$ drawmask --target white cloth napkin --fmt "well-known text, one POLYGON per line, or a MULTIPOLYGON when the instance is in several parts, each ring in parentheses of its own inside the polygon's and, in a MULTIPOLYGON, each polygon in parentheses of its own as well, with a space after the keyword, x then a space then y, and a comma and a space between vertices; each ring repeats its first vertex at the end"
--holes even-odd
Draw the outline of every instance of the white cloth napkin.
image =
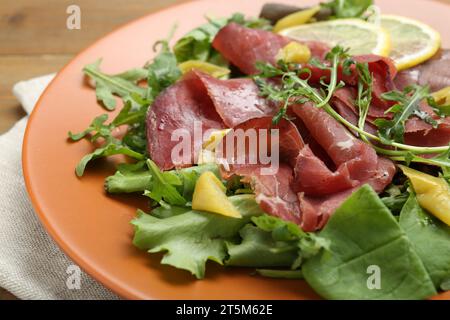
MULTIPOLYGON (((119 298, 82 271, 78 281, 79 269, 59 248, 46 232, 34 212, 27 194, 22 173, 21 158, 22 141, 28 117, 25 117, 6 133, 0 136, 0 286, 9 291, 20 299, 115 299, 119 298)), ((40 95, 55 75, 48 75, 15 84, 13 90, 14 94, 29 115, 40 95)))

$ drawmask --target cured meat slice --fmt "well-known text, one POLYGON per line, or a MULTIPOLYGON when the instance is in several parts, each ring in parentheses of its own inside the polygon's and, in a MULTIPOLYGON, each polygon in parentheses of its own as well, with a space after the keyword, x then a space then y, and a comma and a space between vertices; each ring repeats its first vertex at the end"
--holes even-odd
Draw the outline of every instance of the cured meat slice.
POLYGON ((241 79, 221 80, 200 72, 195 72, 206 88, 207 92, 220 116, 227 127, 233 128, 246 121, 255 118, 259 118, 273 115, 277 111, 275 106, 270 106, 268 102, 259 95, 259 89, 252 79, 241 79))
POLYGON ((418 66, 400 72, 395 79, 395 83, 398 89, 402 90, 407 86, 413 84, 418 84, 423 86, 428 85, 432 92, 437 91, 446 87, 450 86, 450 49, 444 49, 430 60, 418 66))
POLYGON ((354 192, 359 189, 360 186, 367 183, 378 193, 382 192, 391 181, 396 171, 394 164, 390 160, 383 158, 379 158, 376 174, 366 181, 363 181, 359 186, 324 196, 309 196, 304 193, 298 193, 301 216, 301 226, 304 231, 310 232, 322 229, 336 209, 354 192))
MULTIPOLYGON (((279 153, 279 159, 282 163, 278 163, 275 171, 269 170, 272 164, 263 164, 260 162, 254 164, 248 163, 240 163, 226 164, 226 168, 222 168, 222 174, 223 178, 228 179, 234 175, 242 176, 242 181, 250 184, 256 195, 256 200, 264 211, 270 214, 298 224, 300 223, 300 215, 298 198, 296 193, 292 190, 291 186, 293 179, 293 171, 291 166, 295 164, 297 156, 302 148, 304 148, 304 143, 295 125, 290 121, 282 119, 277 126, 272 125, 272 117, 264 117, 266 118, 252 119, 234 128, 234 131, 241 130, 258 130, 278 129, 278 145, 273 150, 279 153), (266 169, 267 174, 263 174, 263 169, 266 169)), ((246 156, 246 160, 250 157, 249 153, 254 152, 259 153, 259 148, 245 148, 246 156)), ((226 148, 227 138, 231 136, 234 132, 230 132, 224 139, 224 148, 226 148)), ((236 159, 238 155, 233 154, 231 158, 236 159)), ((268 137, 267 144, 270 145, 270 138, 268 137)), ((261 141, 257 141, 259 146, 261 141)))
MULTIPOLYGON (((352 180, 356 181, 348 184, 356 184, 360 181, 368 178, 376 171, 378 158, 375 151, 368 145, 356 138, 339 123, 322 109, 316 107, 311 103, 306 103, 301 105, 295 105, 291 108, 297 116, 302 119, 311 134, 327 153, 337 167, 336 174, 348 175, 347 181, 352 180)), ((298 180, 308 180, 303 176, 311 171, 299 164, 296 168, 296 175, 303 178, 298 180)), ((324 186, 318 186, 324 182, 316 179, 308 183, 311 188, 311 183, 316 183, 319 189, 323 190, 324 186)), ((301 162, 306 159, 301 155, 298 160, 301 162)), ((299 185, 302 186, 303 181, 299 181, 299 185)), ((331 190, 327 193, 332 193, 336 190, 331 190)), ((324 180, 331 179, 331 175, 329 177, 324 180)), ((326 173, 323 169, 322 173, 326 173)), ((313 194, 316 193, 311 190, 313 194)))
MULTIPOLYGON (((326 222, 336 209, 351 193, 364 184, 369 183, 377 192, 381 192, 391 181, 396 169, 393 163, 389 160, 378 157, 373 149, 350 134, 346 129, 323 110, 309 103, 302 105, 294 105, 290 111, 297 115, 296 123, 302 123, 301 133, 307 129, 309 134, 308 141, 315 141, 337 168, 333 170, 306 145, 299 135, 298 131, 288 127, 293 123, 283 119, 279 126, 285 129, 280 131, 280 159, 284 160, 278 171, 271 175, 262 175, 261 170, 264 166, 260 164, 250 165, 232 165, 229 171, 224 174, 227 179, 234 174, 241 176, 244 182, 250 183, 256 195, 257 200, 263 210, 270 214, 298 224, 306 231, 314 231, 323 227, 326 222), (293 163, 293 155, 297 155, 293 163)), ((238 127, 245 128, 270 128, 271 118, 250 120, 238 127)))
POLYGON ((250 183, 256 195, 256 201, 265 212, 269 214, 300 225, 301 223, 301 216, 298 195, 292 190, 291 186, 293 179, 293 172, 291 167, 286 164, 281 164, 277 172, 272 175, 261 175, 261 166, 233 166, 233 173, 242 177, 244 182, 250 183))
POLYGON ((198 123, 203 131, 211 129, 223 129, 225 126, 214 106, 197 74, 192 72, 160 94, 151 107, 147 116, 147 129, 148 149, 151 159, 163 170, 169 170, 175 167, 189 166, 191 164, 195 163, 197 153, 201 148, 203 137, 195 138, 195 124, 198 123), (190 155, 180 154, 178 158, 186 160, 181 163, 173 160, 172 151, 181 141, 172 141, 172 134, 178 130, 183 130, 184 136, 189 137, 191 146, 190 155))
MULTIPOLYGON (((437 128, 433 128, 431 125, 416 117, 413 117, 406 122, 404 139, 406 143, 411 145, 428 147, 435 146, 442 146, 450 144, 450 118, 440 119, 440 124, 437 128)), ((331 103, 334 109, 339 112, 339 114, 354 125, 358 124, 359 113, 354 103, 356 96, 355 90, 351 88, 341 88, 335 92, 334 96, 331 103)), ((365 131, 377 135, 377 127, 372 123, 377 117, 368 116, 365 127, 365 131)), ((431 115, 438 121, 439 117, 434 112, 426 103, 422 103, 421 109, 431 115)))
MULTIPOLYGON (((219 31, 213 42, 213 47, 217 50, 230 62, 246 74, 258 74, 259 72, 255 65, 257 61, 276 64, 276 56, 281 48, 294 40, 276 34, 268 31, 247 28, 235 23, 230 23, 219 31)), ((313 56, 322 59, 329 49, 327 45, 317 42, 304 42, 310 49, 313 56)))
POLYGON ((194 164, 203 141, 204 136, 194 134, 196 123, 203 132, 210 129, 220 129, 234 127, 251 119, 273 115, 277 111, 258 95, 258 89, 255 83, 250 79, 219 80, 198 71, 191 71, 175 84, 168 88, 157 97, 147 116, 147 134, 149 155, 162 170, 169 170, 175 167, 185 166, 194 164), (183 159, 183 163, 176 163, 171 158, 173 148, 178 145, 179 141, 171 141, 172 135, 177 130, 184 130, 191 138, 191 155, 179 155, 178 159, 183 159))
MULTIPOLYGON (((351 58, 358 63, 367 63, 370 71, 373 76, 373 84, 372 88, 373 92, 372 104, 369 110, 369 115, 375 117, 385 117, 385 111, 394 104, 393 102, 382 99, 382 94, 395 89, 394 81, 397 71, 391 59, 375 55, 363 55, 351 58)), ((351 65, 349 74, 344 73, 342 66, 339 67, 338 72, 338 81, 344 81, 349 87, 344 88, 348 91, 351 86, 355 87, 358 83, 358 74, 355 65, 351 65)), ((324 69, 314 66, 308 66, 311 71, 309 82, 313 84, 318 84, 322 79, 326 82, 330 81, 330 70, 324 69)))

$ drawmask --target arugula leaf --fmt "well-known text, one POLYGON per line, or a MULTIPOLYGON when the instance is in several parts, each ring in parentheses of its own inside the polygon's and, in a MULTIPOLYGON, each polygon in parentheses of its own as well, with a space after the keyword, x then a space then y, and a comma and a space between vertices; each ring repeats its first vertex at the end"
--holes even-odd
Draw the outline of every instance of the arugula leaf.
POLYGON ((404 143, 405 122, 412 116, 416 116, 437 127, 437 122, 428 114, 420 110, 420 103, 429 95, 429 91, 428 87, 422 87, 415 85, 405 88, 404 92, 395 91, 387 92, 382 95, 384 100, 399 102, 385 112, 390 113, 394 115, 392 120, 380 119, 374 120, 379 132, 379 136, 384 144, 392 144, 392 142, 397 142, 404 143))
POLYGON ((74 134, 70 130, 68 134, 69 138, 73 141, 78 141, 82 139, 93 132, 96 132, 96 136, 95 134, 92 139, 99 137, 108 137, 110 136, 111 126, 105 124, 108 118, 108 114, 104 114, 94 118, 94 119, 87 129, 79 133, 74 134))
POLYGON ((84 67, 83 71, 88 76, 95 81, 95 84, 97 100, 102 102, 106 109, 110 110, 114 110, 116 106, 116 101, 113 95, 117 95, 121 97, 126 101, 132 101, 131 95, 134 93, 137 94, 145 98, 146 90, 140 87, 135 83, 141 79, 144 72, 140 69, 136 69, 117 75, 108 75, 100 71, 101 58, 95 62, 84 67))
POLYGON ((373 4, 373 0, 335 0, 320 4, 322 7, 331 9, 333 13, 333 17, 338 19, 343 18, 361 18, 368 8, 373 4))
POLYGON ((126 103, 122 109, 112 122, 113 127, 118 127, 122 125, 129 125, 138 124, 144 122, 146 116, 147 110, 145 102, 140 101, 144 103, 143 107, 136 109, 133 108, 131 102, 126 103))
POLYGON ((205 278, 205 265, 208 260, 223 264, 227 256, 226 242, 231 242, 235 240, 240 229, 250 222, 251 217, 263 214, 253 196, 247 195, 241 195, 228 198, 242 214, 242 219, 231 218, 215 214, 186 209, 183 214, 182 208, 174 215, 162 219, 138 211, 138 217, 131 222, 135 228, 134 245, 143 250, 147 250, 151 253, 166 252, 161 262, 190 272, 199 279, 205 278))
POLYGON ((134 151, 127 147, 122 145, 119 141, 114 141, 107 144, 103 147, 97 149, 93 152, 84 156, 80 161, 76 167, 76 173, 78 177, 83 176, 85 170, 88 163, 93 160, 104 157, 121 154, 128 156, 137 160, 143 160, 145 157, 141 154, 134 151))
POLYGON ((302 269, 305 279, 317 293, 328 299, 424 299, 436 294, 435 288, 423 264, 405 233, 391 213, 384 205, 370 186, 365 185, 344 202, 342 206, 336 210, 319 236, 329 240, 331 244, 329 250, 323 251, 305 262, 302 269), (381 280, 379 289, 370 289, 368 285, 371 275, 368 271, 369 266, 377 266, 380 271, 381 280))
POLYGON ((187 204, 187 200, 179 193, 175 186, 182 185, 182 182, 176 174, 168 172, 161 172, 157 166, 152 160, 148 159, 147 164, 153 181, 151 190, 146 190, 144 194, 160 204, 164 206, 164 202, 165 202, 171 205, 183 206, 187 204))
POLYGON ((438 288, 448 279, 450 279, 450 227, 427 213, 421 208, 414 194, 411 194, 400 215, 400 225, 405 231, 428 272, 436 288, 438 288))
POLYGON ((171 52, 169 47, 167 41, 162 41, 158 43, 162 46, 162 50, 156 57, 152 63, 147 67, 148 71, 148 91, 147 95, 148 99, 154 100, 159 94, 162 91, 177 81, 182 75, 182 74, 178 66, 177 60, 175 54, 171 52))

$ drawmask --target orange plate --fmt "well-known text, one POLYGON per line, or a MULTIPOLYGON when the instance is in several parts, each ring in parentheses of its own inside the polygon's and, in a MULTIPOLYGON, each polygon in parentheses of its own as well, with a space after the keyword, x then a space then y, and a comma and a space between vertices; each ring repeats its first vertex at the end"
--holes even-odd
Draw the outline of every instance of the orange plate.
MULTIPOLYGON (((146 205, 132 196, 109 197, 103 190, 104 177, 114 172, 113 162, 100 161, 93 167, 89 167, 84 178, 79 180, 73 171, 80 158, 93 149, 87 141, 72 143, 67 142, 67 132, 71 130, 78 132, 87 127, 93 117, 106 112, 96 102, 94 91, 84 84, 82 70, 83 66, 103 57, 102 70, 113 73, 142 65, 153 56, 152 43, 166 37, 174 23, 178 23, 176 38, 193 28, 205 22, 205 14, 218 17, 240 12, 255 16, 267 0, 215 0, 184 3, 144 17, 122 27, 98 41, 73 59, 57 76, 45 91, 29 120, 23 148, 23 168, 27 187, 34 207, 46 229, 66 253, 87 272, 122 297, 134 299, 315 299, 320 298, 302 281, 274 280, 251 276, 252 269, 225 269, 212 263, 208 265, 206 280, 196 281, 186 272, 160 265, 160 255, 149 255, 134 248, 131 242, 133 231, 129 223, 138 207, 146 209, 146 205)), ((421 0, 378 0, 377 2, 386 13, 407 15, 430 24, 442 33, 444 46, 450 47, 450 35, 448 29, 449 7, 441 3, 421 0)), ((303 1, 313 4, 319 0, 303 1)), ((299 3, 295 0, 286 2, 299 3)))

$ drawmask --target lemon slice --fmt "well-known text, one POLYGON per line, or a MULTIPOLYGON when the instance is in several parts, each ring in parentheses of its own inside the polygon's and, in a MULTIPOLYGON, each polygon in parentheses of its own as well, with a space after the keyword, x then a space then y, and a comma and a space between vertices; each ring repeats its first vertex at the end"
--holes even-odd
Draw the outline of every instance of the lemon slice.
POLYGON ((340 19, 301 25, 285 29, 279 32, 279 34, 301 41, 320 41, 326 43, 332 47, 338 45, 350 49, 349 53, 353 55, 368 54, 377 54, 383 56, 388 56, 390 52, 390 38, 389 33, 385 31, 382 27, 364 21, 359 19, 340 19))
POLYGON ((419 64, 431 58, 439 49, 441 45, 441 39, 440 34, 429 26, 419 21, 404 17, 392 15, 381 15, 381 26, 388 31, 391 37, 392 48, 391 51, 390 56, 395 62, 398 69, 401 70, 409 68, 419 64))

